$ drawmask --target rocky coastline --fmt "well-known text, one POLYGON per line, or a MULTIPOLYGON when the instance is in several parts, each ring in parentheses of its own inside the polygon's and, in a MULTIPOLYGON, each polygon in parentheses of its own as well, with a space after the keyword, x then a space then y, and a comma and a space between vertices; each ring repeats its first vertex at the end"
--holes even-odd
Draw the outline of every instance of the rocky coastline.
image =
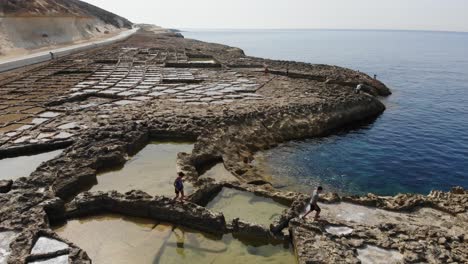
POLYGON ((329 135, 337 128, 379 116, 386 109, 378 97, 390 95, 390 91, 384 84, 363 73, 334 66, 270 60, 246 56, 241 49, 182 38, 180 33, 158 33, 144 28, 130 38, 120 43, 74 55, 22 71, 0 75, 2 118, 0 125, 0 159, 64 148, 58 157, 43 163, 28 177, 0 181, 0 236, 5 243, 0 249, 0 263, 30 263, 63 257, 64 263, 91 263, 90 256, 71 241, 61 238, 51 229, 54 224, 76 218, 108 212, 157 220, 217 235, 230 233, 241 237, 246 236, 267 243, 292 243, 298 263, 361 263, 359 251, 375 247, 397 254, 401 263, 468 263, 468 191, 458 186, 449 192, 432 191, 429 195, 403 194, 392 197, 381 197, 373 194, 341 197, 337 194, 328 193, 322 199, 325 220, 316 222, 300 219, 308 198, 305 194, 276 190, 253 165, 255 152, 272 148, 285 141, 329 135), (175 173, 182 170, 195 188, 185 203, 172 201, 169 197, 151 195, 140 190, 125 192, 85 192, 95 183, 100 172, 123 165, 135 154, 153 140, 182 140, 195 142, 192 153, 178 153, 175 173), (224 188, 235 189, 268 198, 289 207, 267 227, 238 218, 228 222, 222 213, 205 208, 207 202, 224 188), (200 177, 205 167, 220 162, 238 180, 229 182, 200 177), (44 237, 65 243, 65 247, 49 252, 34 252, 39 239, 44 237), (366 84, 366 92, 357 94, 353 91, 358 83, 366 84), (344 217, 336 212, 348 210, 355 212, 361 218, 353 218, 353 214, 344 217), (18 110, 14 104, 31 105, 29 109, 18 110), (329 231, 342 228, 351 232, 329 231), (31 92, 37 96, 32 99, 26 96, 31 92))

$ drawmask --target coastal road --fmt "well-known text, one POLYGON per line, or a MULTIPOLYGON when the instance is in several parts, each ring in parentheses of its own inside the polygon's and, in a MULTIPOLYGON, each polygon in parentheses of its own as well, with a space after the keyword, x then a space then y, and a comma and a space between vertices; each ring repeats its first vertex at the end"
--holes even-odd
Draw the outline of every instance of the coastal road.
POLYGON ((44 51, 8 59, 4 60, 0 60, 0 73, 3 72, 22 67, 51 60, 50 52, 53 53, 55 58, 57 58, 88 49, 102 46, 111 44, 120 41, 125 40, 139 30, 139 28, 133 28, 133 29, 124 31, 117 35, 113 37, 107 39, 89 42, 78 44, 56 49, 48 50, 44 51))

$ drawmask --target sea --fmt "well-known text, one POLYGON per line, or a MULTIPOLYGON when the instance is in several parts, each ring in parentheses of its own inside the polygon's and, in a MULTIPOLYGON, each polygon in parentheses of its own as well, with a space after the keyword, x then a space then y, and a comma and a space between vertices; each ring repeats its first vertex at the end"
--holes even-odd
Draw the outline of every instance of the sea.
POLYGON ((306 192, 318 185, 322 185, 327 189, 344 194, 360 194, 373 193, 381 195, 394 195, 400 193, 416 193, 427 194, 432 190, 448 190, 454 186, 468 187, 468 33, 417 31, 338 30, 186 30, 182 33, 185 37, 238 47, 244 50, 247 55, 282 60, 291 60, 319 64, 338 65, 374 75, 392 89, 393 95, 381 99, 388 109, 375 120, 345 128, 327 137, 288 142, 270 150, 259 153, 257 166, 262 166, 271 176, 275 185, 280 188, 306 192))

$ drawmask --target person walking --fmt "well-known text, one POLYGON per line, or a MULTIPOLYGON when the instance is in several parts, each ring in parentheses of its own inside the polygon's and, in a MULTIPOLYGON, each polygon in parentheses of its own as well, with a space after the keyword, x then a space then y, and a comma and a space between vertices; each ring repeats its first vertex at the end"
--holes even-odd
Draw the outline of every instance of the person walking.
POLYGON ((184 181, 183 177, 185 176, 183 172, 179 172, 178 175, 178 176, 174 182, 174 184, 176 196, 173 200, 176 201, 178 197, 179 199, 179 193, 181 196, 180 201, 181 199, 181 201, 185 199, 184 192, 184 186, 183 181, 184 181))
POLYGON ((323 191, 323 188, 321 186, 317 186, 319 187, 315 190, 313 192, 311 196, 310 205, 310 210, 301 218, 304 219, 305 219, 307 215, 314 211, 316 211, 316 216, 315 214, 314 220, 318 220, 318 219, 320 216, 321 209, 318 205, 317 203, 319 198, 319 194, 323 191))

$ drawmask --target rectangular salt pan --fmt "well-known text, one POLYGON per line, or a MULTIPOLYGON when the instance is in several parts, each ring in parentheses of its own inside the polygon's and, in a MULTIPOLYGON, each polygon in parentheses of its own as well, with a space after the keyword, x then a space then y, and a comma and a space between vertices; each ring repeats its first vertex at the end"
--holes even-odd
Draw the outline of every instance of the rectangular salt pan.
POLYGON ((268 227, 273 222, 275 218, 281 215, 284 210, 288 208, 288 207, 278 203, 271 199, 259 196, 249 192, 241 191, 229 188, 223 188, 221 192, 206 206, 210 210, 222 212, 224 215, 227 221, 231 221, 236 218, 240 218, 241 220, 262 225, 268 227))

